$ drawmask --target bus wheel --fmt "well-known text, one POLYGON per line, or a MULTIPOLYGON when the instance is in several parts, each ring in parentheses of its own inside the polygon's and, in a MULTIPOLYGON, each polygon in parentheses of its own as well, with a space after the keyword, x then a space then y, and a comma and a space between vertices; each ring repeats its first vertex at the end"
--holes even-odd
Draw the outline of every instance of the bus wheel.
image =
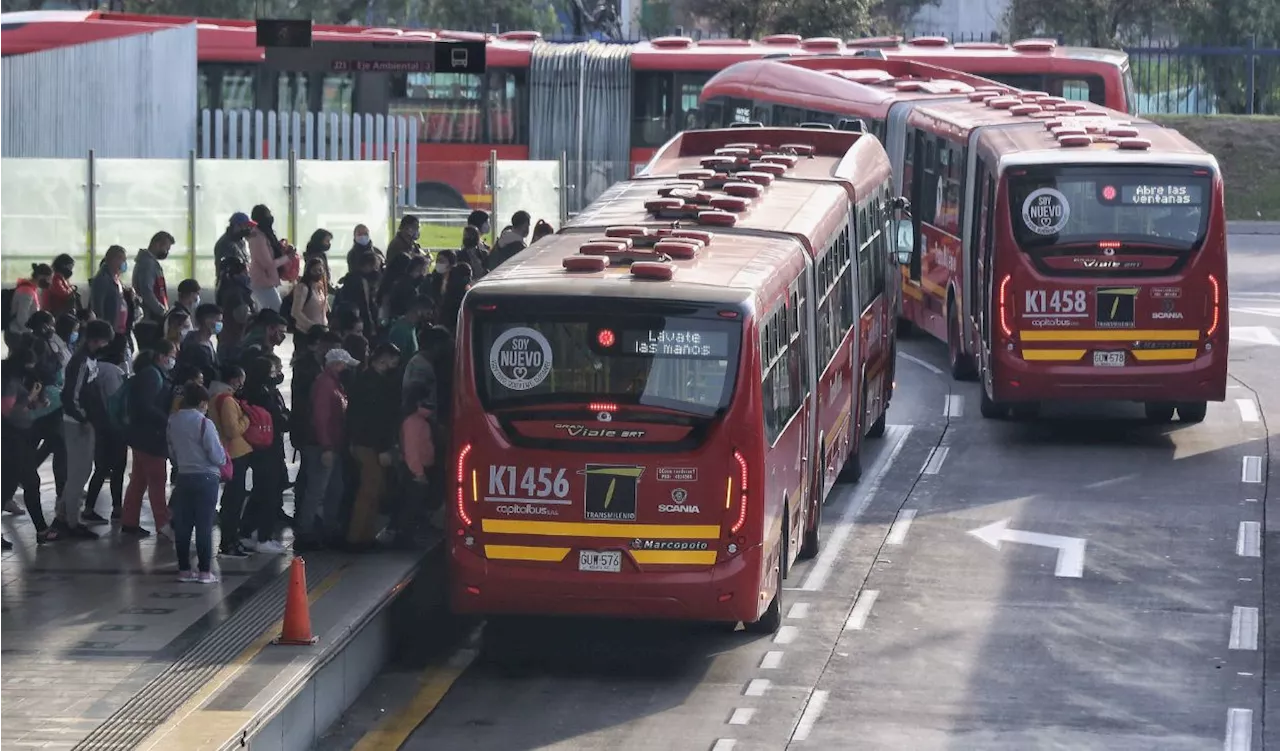
POLYGON ((1016 404, 1011 407, 1011 411, 1013 419, 1018 420, 1032 420, 1039 416, 1041 408, 1040 402, 1026 402, 1016 404))
POLYGON ((972 380, 976 374, 972 359, 961 351, 961 329, 958 316, 955 311, 954 303, 948 303, 948 338, 949 358, 951 374, 955 380, 962 381, 972 380))
POLYGON ((1154 423, 1169 423, 1174 419, 1175 405, 1170 403, 1154 402, 1148 402, 1143 404, 1147 421, 1154 423))
POLYGON ((1205 418, 1207 413, 1207 402, 1203 401, 1197 402, 1185 402, 1177 404, 1177 409, 1178 417, 1181 422, 1193 424, 1202 422, 1205 418))
POLYGON ((896 324, 896 332, 898 337, 905 338, 910 338, 914 332, 914 327, 911 321, 904 318, 898 318, 896 324))
POLYGON ((782 625, 783 568, 788 555, 787 538, 788 531, 784 513, 783 529, 780 543, 781 549, 775 569, 776 580, 777 584, 775 594, 764 614, 755 622, 743 624, 746 631, 755 634, 774 634, 782 625))
POLYGON ((824 504, 823 499, 813 504, 815 517, 812 521, 812 528, 804 532, 802 545, 798 555, 800 559, 808 560, 816 556, 820 550, 821 544, 821 534, 820 530, 824 504))
POLYGON ((862 473, 862 469, 860 457, 860 451, 853 451, 848 456, 837 477, 838 482, 855 483, 860 480, 862 473))
POLYGON ((1008 414, 1008 408, 1004 405, 993 401, 988 395, 984 387, 980 393, 980 413, 983 418, 988 419, 1002 419, 1008 414))
POLYGON ((867 436, 873 438, 879 438, 883 437, 886 431, 887 423, 887 411, 880 415, 880 416, 867 432, 867 436))

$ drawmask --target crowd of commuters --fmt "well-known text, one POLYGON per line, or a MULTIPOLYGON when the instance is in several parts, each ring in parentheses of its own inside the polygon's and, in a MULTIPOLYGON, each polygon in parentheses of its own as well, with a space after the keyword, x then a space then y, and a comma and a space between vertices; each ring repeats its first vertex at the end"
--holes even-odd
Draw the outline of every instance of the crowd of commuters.
POLYGON ((132 260, 120 245, 107 249, 84 294, 73 283, 75 259, 62 254, 6 291, 4 333, 9 355, 3 360, 4 511, 29 516, 39 543, 101 537, 94 528, 110 525, 123 537, 149 537, 140 513, 146 496, 156 532, 174 541, 181 581, 214 582, 214 529, 218 529, 217 556, 286 553, 283 532, 291 528, 295 552, 331 547, 360 552, 379 544, 419 547, 443 525, 441 451, 447 446, 454 328, 469 285, 553 230, 518 211, 491 250, 482 239, 491 231, 486 212, 472 212, 458 248, 430 255, 418 244, 419 220, 406 215, 384 251, 373 244, 368 226, 356 225, 345 261, 347 273, 335 280, 331 232, 317 229, 301 252, 276 233, 271 209, 256 205, 250 213, 235 213, 215 246, 217 281, 211 292, 191 278, 170 286, 163 265, 176 241, 161 231, 132 260), (52 521, 43 512, 39 467, 51 459, 56 498, 52 521), (291 399, 282 394, 285 364, 275 351, 293 334, 291 399), (295 480, 289 477, 287 451, 302 459, 295 480), (284 493, 293 488, 294 516, 283 511, 284 493), (104 486, 109 490, 110 507, 99 503, 104 486), (384 514, 392 520, 385 530, 377 523, 384 514), (14 501, 21 488, 25 509, 14 501))

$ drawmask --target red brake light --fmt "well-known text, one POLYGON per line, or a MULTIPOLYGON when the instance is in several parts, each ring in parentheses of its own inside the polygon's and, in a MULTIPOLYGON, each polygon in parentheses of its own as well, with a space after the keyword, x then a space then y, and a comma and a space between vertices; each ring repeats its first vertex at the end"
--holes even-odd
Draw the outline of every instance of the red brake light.
POLYGON ((736 534, 745 524, 747 513, 747 503, 748 481, 749 477, 747 461, 740 451, 735 450, 733 455, 739 469, 739 516, 730 529, 730 534, 736 534))
POLYGON ((618 410, 618 406, 616 403, 596 402, 592 402, 588 406, 591 411, 598 412, 614 412, 618 410))
POLYGON ((1206 333, 1206 337, 1212 337, 1218 328, 1220 320, 1221 299, 1219 282, 1214 274, 1209 274, 1208 278, 1211 288, 1211 324, 1206 333))
POLYGON ((1013 331, 1009 321, 1008 300, 1007 292, 1011 279, 1011 275, 1006 275, 1001 281, 999 288, 999 319, 1002 332, 1007 337, 1012 337, 1013 331))
POLYGON ((612 348, 616 342, 616 335, 611 329, 600 329, 597 334, 597 343, 603 348, 612 348))
POLYGON ((1117 194, 1116 187, 1108 185, 1103 188, 1102 194, 1104 199, 1109 202, 1115 200, 1117 194))
POLYGON ((472 519, 467 513, 465 507, 465 494, 464 490, 466 475, 466 461, 467 457, 472 450, 472 444, 467 444, 460 450, 457 460, 456 472, 457 492, 457 510, 460 518, 465 526, 472 526, 472 519))
POLYGON ((1099 249, 1117 249, 1121 247, 1122 243, 1119 241, 1103 241, 1099 242, 1099 249))

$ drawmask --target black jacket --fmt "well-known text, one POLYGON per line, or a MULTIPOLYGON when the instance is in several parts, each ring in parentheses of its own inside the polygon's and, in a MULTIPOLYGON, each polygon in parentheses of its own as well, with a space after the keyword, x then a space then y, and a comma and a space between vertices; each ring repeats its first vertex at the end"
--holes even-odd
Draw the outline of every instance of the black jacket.
POLYGON ((352 389, 348 392, 347 431, 350 445, 371 448, 380 452, 388 450, 395 445, 400 424, 399 403, 400 395, 398 386, 390 375, 380 375, 371 368, 366 368, 357 375, 352 389))
POLYGON ((219 357, 211 342, 207 347, 196 337, 196 332, 191 332, 184 338, 177 357, 177 364, 173 377, 178 382, 186 382, 199 373, 203 375, 205 387, 210 387, 216 381, 220 379, 220 366, 219 357))
POLYGON ((273 426, 273 450, 283 450, 284 442, 284 435, 287 431, 292 434, 291 423, 291 414, 277 386, 268 382, 247 381, 241 395, 248 404, 263 408, 271 415, 273 426))
POLYGON ((62 406, 64 414, 80 424, 90 423, 95 410, 106 409, 100 386, 97 382, 97 362, 89 354, 87 349, 82 346, 77 348, 69 362, 65 372, 62 396, 62 406))
POLYGON ((343 277, 340 287, 335 295, 333 309, 335 311, 345 308, 354 311, 363 322, 365 338, 372 340, 376 331, 377 317, 377 305, 374 300, 375 284, 366 285, 360 274, 353 272, 343 277))
POLYGON ((152 456, 168 457, 167 427, 174 396, 174 386, 168 375, 154 365, 148 365, 127 380, 123 388, 129 388, 128 400, 129 422, 126 432, 126 440, 129 446, 152 456))
POLYGON ((292 444, 299 447, 314 445, 310 416, 311 393, 315 382, 322 370, 322 366, 311 353, 303 352, 293 366, 293 377, 291 385, 291 397, 293 401, 293 408, 299 418, 291 429, 292 444))

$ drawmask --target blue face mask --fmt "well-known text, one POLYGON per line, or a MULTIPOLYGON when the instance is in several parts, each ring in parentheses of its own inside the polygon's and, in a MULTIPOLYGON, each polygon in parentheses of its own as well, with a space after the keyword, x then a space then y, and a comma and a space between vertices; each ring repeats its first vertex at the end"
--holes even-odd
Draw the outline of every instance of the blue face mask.
POLYGON ((221 333, 223 329, 223 321, 217 321, 214 326, 214 331, 215 335, 221 333))
POLYGON ((79 339, 79 331, 74 331, 69 335, 68 344, 73 347, 78 341, 79 339))
POLYGON ((124 273, 128 271, 128 264, 127 260, 122 263, 122 264, 120 268, 120 273, 124 273))

